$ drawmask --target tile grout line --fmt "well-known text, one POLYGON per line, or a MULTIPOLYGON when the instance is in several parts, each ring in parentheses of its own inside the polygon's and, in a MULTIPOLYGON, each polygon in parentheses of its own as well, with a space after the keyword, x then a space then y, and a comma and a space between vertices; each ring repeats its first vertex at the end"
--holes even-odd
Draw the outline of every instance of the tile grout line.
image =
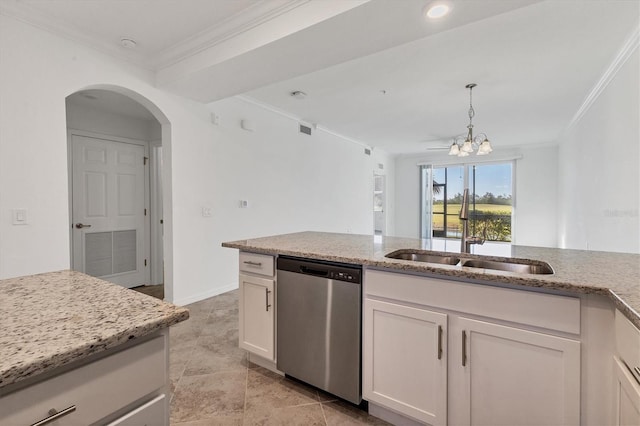
POLYGON ((321 403, 320 402, 320 407, 323 417, 325 424, 325 426, 328 426, 328 423, 326 415, 323 404, 321 403))

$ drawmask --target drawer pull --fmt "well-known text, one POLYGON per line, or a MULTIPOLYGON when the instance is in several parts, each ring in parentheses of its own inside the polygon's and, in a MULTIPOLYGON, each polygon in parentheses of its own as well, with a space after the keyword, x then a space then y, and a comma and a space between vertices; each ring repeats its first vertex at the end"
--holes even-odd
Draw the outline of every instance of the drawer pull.
POLYGON ((243 263, 251 266, 260 267, 262 266, 262 264, 261 262, 245 261, 243 263))
POLYGON ((54 421, 75 411, 77 406, 73 405, 69 407, 58 412, 58 411, 54 409, 50 409, 48 413, 49 417, 32 424, 31 426, 42 426, 54 421))
POLYGON ((438 341, 437 358, 439 361, 442 357, 442 353, 443 349, 442 348, 442 344, 443 330, 441 325, 438 325, 438 341))

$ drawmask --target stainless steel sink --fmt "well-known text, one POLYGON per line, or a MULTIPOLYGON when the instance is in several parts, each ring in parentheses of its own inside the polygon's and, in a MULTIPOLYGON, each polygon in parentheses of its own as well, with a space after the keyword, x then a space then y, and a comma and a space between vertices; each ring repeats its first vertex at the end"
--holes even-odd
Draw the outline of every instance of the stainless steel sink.
POLYGON ((516 273, 535 274, 553 274, 554 272, 551 266, 545 262, 527 263, 518 263, 503 261, 495 261, 480 259, 466 259, 462 261, 461 266, 486 269, 512 272, 516 273))
POLYGON ((464 267, 512 272, 522 274, 554 274, 553 268, 546 262, 522 259, 517 261, 499 260, 493 260, 478 258, 462 258, 454 255, 415 249, 401 249, 388 254, 384 257, 395 259, 428 263, 450 265, 459 265, 464 267))
POLYGON ((453 265, 457 265, 460 261, 459 257, 429 253, 418 251, 400 250, 387 254, 385 257, 389 258, 422 262, 431 263, 453 265))

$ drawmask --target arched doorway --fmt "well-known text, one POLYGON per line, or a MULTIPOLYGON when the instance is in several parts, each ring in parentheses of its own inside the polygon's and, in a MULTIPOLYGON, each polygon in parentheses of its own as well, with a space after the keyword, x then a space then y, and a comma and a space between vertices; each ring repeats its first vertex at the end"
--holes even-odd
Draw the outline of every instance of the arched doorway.
POLYGON ((69 165, 69 189, 70 233, 72 268, 130 288, 145 285, 161 289, 165 300, 173 301, 172 260, 170 123, 167 117, 156 105, 140 94, 122 87, 109 85, 95 85, 83 88, 67 96, 66 101, 69 165))

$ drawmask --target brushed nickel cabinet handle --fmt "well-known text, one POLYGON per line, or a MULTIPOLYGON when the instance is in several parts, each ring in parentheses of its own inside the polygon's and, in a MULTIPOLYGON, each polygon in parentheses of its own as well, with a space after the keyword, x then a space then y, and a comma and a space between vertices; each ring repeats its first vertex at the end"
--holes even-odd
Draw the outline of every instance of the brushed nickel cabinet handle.
POLYGON ((466 366, 467 357, 466 350, 467 341, 466 336, 466 332, 464 329, 462 332, 462 365, 463 367, 466 366))
POLYGON ((442 342, 443 330, 441 325, 439 325, 438 328, 438 352, 437 357, 439 361, 442 357, 442 342))
POLYGON ((266 311, 268 312, 271 305, 269 303, 269 294, 271 291, 267 288, 265 288, 266 292, 265 291, 266 301, 266 311))
POLYGON ((48 413, 50 416, 37 422, 32 424, 31 426, 41 426, 45 425, 54 421, 75 411, 77 406, 73 405, 69 407, 58 412, 58 411, 54 409, 50 409, 48 413))
POLYGON ((248 265, 253 266, 259 267, 262 266, 262 263, 260 262, 247 261, 243 261, 243 263, 248 265))

